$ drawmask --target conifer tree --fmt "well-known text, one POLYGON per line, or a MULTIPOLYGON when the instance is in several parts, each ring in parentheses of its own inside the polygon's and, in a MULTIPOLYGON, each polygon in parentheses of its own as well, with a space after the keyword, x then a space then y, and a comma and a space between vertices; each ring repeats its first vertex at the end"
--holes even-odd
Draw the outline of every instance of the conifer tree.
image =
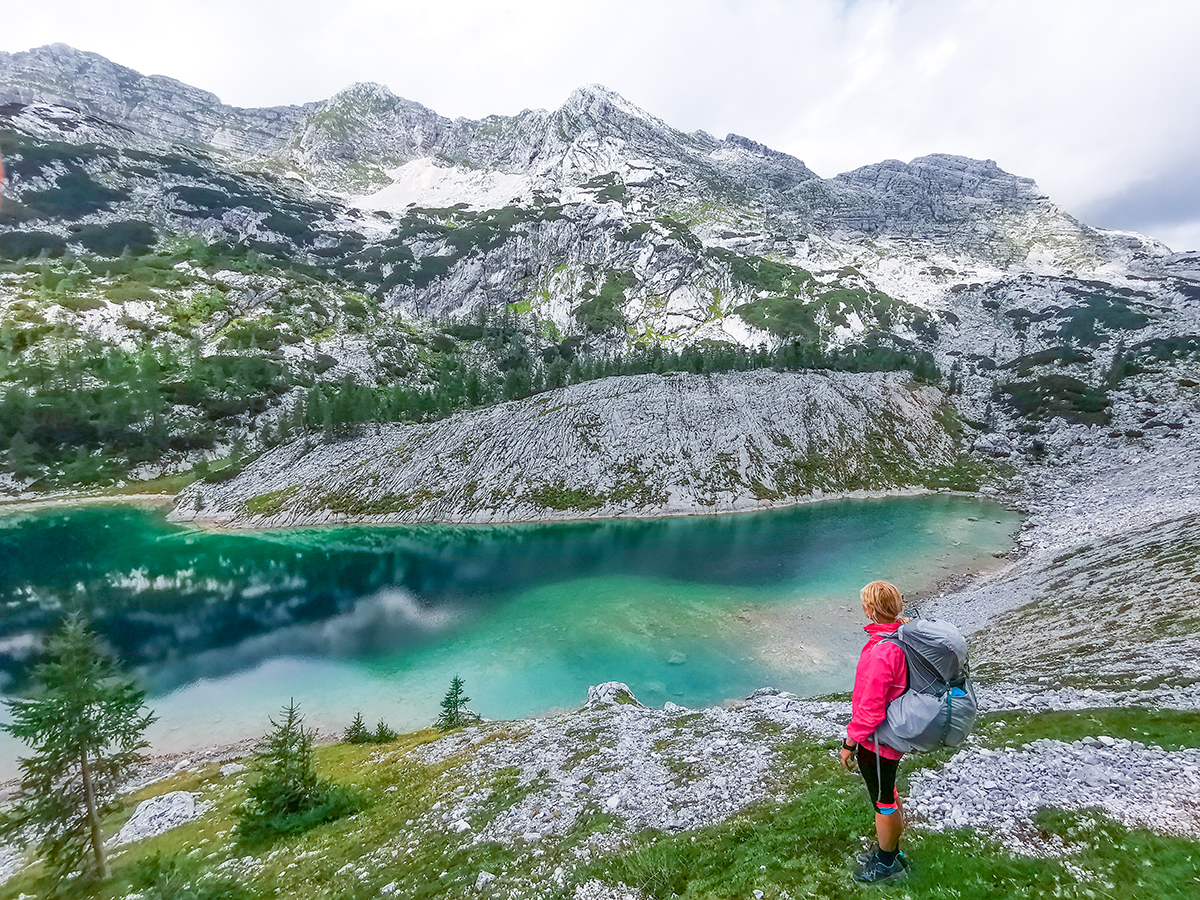
POLYGON ((368 736, 368 732, 361 711, 356 711, 355 717, 351 724, 347 727, 343 733, 343 740, 349 743, 364 743, 368 736))
POLYGON ((292 700, 282 710, 280 722, 270 718, 272 729, 262 740, 259 764, 263 777, 249 790, 250 799, 257 811, 268 817, 291 814, 303 809, 318 790, 320 783, 314 767, 313 754, 314 732, 304 728, 297 704, 292 700))
POLYGON ((375 730, 370 736, 370 742, 380 744, 389 743, 397 738, 397 733, 387 725, 383 719, 380 719, 375 730))
POLYGON ((260 755, 255 767, 260 774, 258 781, 249 788, 247 801, 239 811, 241 819, 237 827, 238 841, 247 845, 267 843, 283 836, 300 833, 318 825, 357 811, 361 806, 359 799, 350 791, 319 777, 315 769, 313 746, 315 732, 305 728, 296 703, 293 699, 282 710, 280 720, 270 719, 271 729, 260 744, 260 755))
POLYGON ((457 674, 452 680, 451 685, 441 703, 442 711, 434 725, 441 731, 448 731, 471 723, 476 718, 465 706, 471 699, 464 694, 464 681, 457 674))
POLYGON ((19 760, 22 779, 14 808, 6 818, 5 829, 11 835, 29 828, 38 837, 38 845, 52 880, 58 884, 77 873, 107 878, 108 867, 101 836, 101 818, 116 808, 117 791, 144 757, 144 731, 156 718, 144 705, 145 693, 124 675, 82 618, 70 617, 47 640, 48 657, 34 672, 35 689, 31 698, 6 701, 12 721, 0 727, 32 747, 33 755, 19 760))

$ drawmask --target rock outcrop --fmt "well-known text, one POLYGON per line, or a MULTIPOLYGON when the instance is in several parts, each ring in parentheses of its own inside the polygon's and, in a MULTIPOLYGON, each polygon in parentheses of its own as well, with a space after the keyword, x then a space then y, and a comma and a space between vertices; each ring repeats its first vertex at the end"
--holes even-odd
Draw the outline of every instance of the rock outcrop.
POLYGON ((712 375, 626 376, 581 384, 427 424, 383 426, 356 438, 325 443, 299 439, 267 453, 238 476, 218 484, 198 483, 181 494, 172 518, 226 525, 276 526, 355 521, 388 522, 496 522, 544 519, 689 514, 748 510, 830 493, 886 490, 920 485, 955 459, 954 420, 939 389, 915 384, 906 373, 757 372, 712 375))
POLYGON ((197 804, 195 794, 185 791, 172 791, 141 802, 131 817, 122 827, 111 843, 117 846, 149 838, 194 819, 205 812, 203 804, 197 804))

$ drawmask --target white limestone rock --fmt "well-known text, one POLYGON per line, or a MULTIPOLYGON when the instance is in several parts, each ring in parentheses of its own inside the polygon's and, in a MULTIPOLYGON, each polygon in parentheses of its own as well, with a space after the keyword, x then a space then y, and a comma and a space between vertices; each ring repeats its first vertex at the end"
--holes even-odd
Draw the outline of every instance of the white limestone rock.
POLYGON ((0 846, 0 885, 4 884, 24 866, 24 859, 19 849, 12 846, 0 846))
POLYGON ((171 519, 237 527, 320 525, 335 511, 340 521, 399 522, 492 522, 715 513, 758 508, 764 495, 784 504, 873 485, 877 491, 918 485, 929 470, 952 462, 958 451, 939 389, 914 383, 907 374, 759 371, 707 375, 635 375, 587 382, 427 424, 390 425, 353 439, 319 444, 297 440, 269 451, 232 479, 219 483, 197 482, 179 494, 171 519))
POLYGON ((586 702, 587 707, 622 706, 642 706, 626 684, 619 682, 608 682, 589 687, 586 702))
POLYGON ((494 881, 497 877, 492 873, 485 870, 479 872, 473 888, 478 892, 483 890, 487 885, 494 881))
POLYGON ((122 827, 111 843, 114 847, 152 837, 192 820, 204 813, 204 805, 196 803, 198 795, 185 791, 174 791, 149 799, 139 804, 133 815, 122 827))

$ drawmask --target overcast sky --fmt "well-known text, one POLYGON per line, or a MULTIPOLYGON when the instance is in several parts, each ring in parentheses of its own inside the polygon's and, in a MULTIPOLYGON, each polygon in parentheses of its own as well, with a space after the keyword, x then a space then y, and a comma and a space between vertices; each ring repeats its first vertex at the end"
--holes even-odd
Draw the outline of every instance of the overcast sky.
POLYGON ((354 81, 376 81, 451 118, 558 107, 579 84, 602 83, 680 130, 741 134, 793 154, 824 177, 887 158, 909 159, 936 151, 993 159, 1010 172, 1032 177, 1067 211, 1094 225, 1143 231, 1178 249, 1200 249, 1200 1, 1184 0, 611 0, 605 2, 346 0, 323 4, 306 0, 37 0, 4 4, 0 49, 12 52, 61 40, 147 74, 164 74, 214 92, 233 106, 270 106, 324 99, 354 81))

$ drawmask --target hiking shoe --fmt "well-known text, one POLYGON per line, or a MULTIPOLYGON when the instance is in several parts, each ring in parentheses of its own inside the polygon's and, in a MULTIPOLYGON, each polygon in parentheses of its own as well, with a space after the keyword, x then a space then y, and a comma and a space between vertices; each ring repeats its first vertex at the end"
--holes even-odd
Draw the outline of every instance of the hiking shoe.
POLYGON ((878 849, 878 843, 872 843, 871 845, 856 855, 855 860, 856 865, 860 868, 866 864, 875 854, 878 849))
POLYGON ((890 865, 885 864, 876 851, 861 865, 854 875, 856 881, 864 883, 883 883, 903 878, 907 873, 909 866, 909 862, 902 852, 898 854, 890 865))
MULTIPOLYGON (((857 854, 855 858, 856 865, 860 868, 866 864, 879 849, 878 844, 873 841, 870 846, 857 854)), ((911 862, 901 849, 898 853, 898 857, 901 861, 905 869, 911 868, 911 862)))

